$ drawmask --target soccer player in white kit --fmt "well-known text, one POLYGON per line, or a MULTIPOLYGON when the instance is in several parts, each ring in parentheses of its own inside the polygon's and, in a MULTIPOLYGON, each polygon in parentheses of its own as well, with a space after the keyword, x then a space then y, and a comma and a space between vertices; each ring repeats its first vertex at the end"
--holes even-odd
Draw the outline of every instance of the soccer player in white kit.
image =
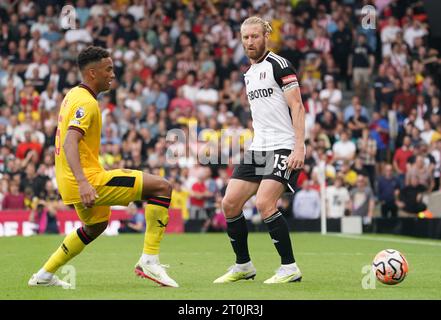
POLYGON ((267 227, 272 240, 281 258, 281 265, 273 276, 263 282, 268 284, 279 283, 296 282, 301 280, 302 275, 295 261, 287 223, 282 214, 277 208, 277 201, 288 187, 293 192, 299 171, 303 167, 305 155, 304 135, 305 129, 305 112, 295 71, 291 64, 284 58, 275 54, 267 49, 268 37, 272 30, 270 24, 259 17, 250 17, 241 24, 242 44, 251 63, 249 70, 244 74, 247 95, 251 108, 254 132, 253 142, 236 168, 226 190, 225 196, 222 202, 223 210, 227 220, 227 232, 236 256, 236 263, 229 268, 228 272, 214 281, 214 283, 227 283, 245 279, 254 279, 256 270, 250 259, 247 242, 248 232, 246 222, 242 212, 243 204, 256 193, 256 207, 267 227))

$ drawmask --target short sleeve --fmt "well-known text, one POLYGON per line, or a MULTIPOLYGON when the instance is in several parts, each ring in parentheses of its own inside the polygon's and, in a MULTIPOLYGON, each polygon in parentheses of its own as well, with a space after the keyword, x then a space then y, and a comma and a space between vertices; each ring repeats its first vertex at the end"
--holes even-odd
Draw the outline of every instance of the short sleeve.
POLYGON ((350 194, 348 190, 345 188, 344 191, 344 201, 346 202, 350 200, 351 198, 350 199, 350 194))
POLYGON ((137 213, 136 215, 135 213, 134 219, 134 223, 144 223, 145 219, 143 214, 137 213))
POLYGON ((297 77, 296 71, 292 65, 289 61, 281 57, 270 56, 266 59, 272 64, 273 68, 274 78, 277 83, 282 90, 282 91, 286 91, 291 89, 295 87, 299 87, 299 83, 297 77))
POLYGON ((369 187, 367 187, 367 189, 366 193, 369 201, 374 199, 374 195, 372 189, 369 187))
POLYGON ((79 105, 72 108, 72 112, 70 116, 68 127, 70 129, 76 130, 80 132, 84 135, 87 133, 90 127, 94 121, 96 117, 97 111, 97 107, 96 103, 89 103, 87 104, 79 105))

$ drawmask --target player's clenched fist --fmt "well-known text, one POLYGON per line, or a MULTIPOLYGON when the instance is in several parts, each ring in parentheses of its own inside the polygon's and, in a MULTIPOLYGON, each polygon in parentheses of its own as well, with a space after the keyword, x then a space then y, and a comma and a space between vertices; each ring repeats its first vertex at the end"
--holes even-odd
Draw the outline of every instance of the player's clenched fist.
POLYGON ((85 180, 79 183, 79 191, 81 199, 82 202, 85 207, 88 208, 92 207, 95 203, 95 199, 99 197, 96 191, 90 184, 87 180, 85 180))
POLYGON ((303 148, 299 148, 297 149, 292 151, 287 160, 287 167, 292 170, 299 169, 303 168, 304 162, 305 153, 303 148))

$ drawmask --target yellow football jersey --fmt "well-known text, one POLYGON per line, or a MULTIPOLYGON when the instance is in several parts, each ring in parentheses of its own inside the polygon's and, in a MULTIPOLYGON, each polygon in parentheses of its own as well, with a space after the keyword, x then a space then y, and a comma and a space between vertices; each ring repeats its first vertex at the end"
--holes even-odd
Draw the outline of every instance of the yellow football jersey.
POLYGON ((76 203, 81 201, 76 180, 67 161, 63 145, 68 129, 80 131, 84 135, 79 144, 80 163, 85 176, 90 183, 94 186, 97 174, 104 171, 99 161, 99 152, 100 148, 102 120, 99 105, 95 95, 91 89, 81 83, 80 85, 71 89, 66 95, 61 105, 58 120, 58 125, 55 142, 55 155, 56 177, 58 187, 64 203, 69 204, 76 203))

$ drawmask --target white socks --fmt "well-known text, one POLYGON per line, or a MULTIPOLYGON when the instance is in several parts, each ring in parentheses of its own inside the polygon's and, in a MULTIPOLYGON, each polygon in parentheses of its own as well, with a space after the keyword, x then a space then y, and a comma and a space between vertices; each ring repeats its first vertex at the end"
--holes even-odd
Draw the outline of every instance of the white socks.
POLYGON ((291 263, 293 264, 284 264, 286 265, 282 264, 281 266, 283 269, 293 271, 297 271, 298 269, 297 264, 295 263, 291 263))
POLYGON ((241 270, 245 271, 253 267, 253 265, 251 261, 248 262, 243 264, 236 264, 237 267, 241 270))
POLYGON ((159 264, 159 256, 157 255, 151 255, 143 253, 141 257, 141 259, 142 263, 149 264, 159 264))
POLYGON ((49 272, 48 272, 42 268, 37 272, 37 278, 47 281, 51 280, 54 274, 49 272))

